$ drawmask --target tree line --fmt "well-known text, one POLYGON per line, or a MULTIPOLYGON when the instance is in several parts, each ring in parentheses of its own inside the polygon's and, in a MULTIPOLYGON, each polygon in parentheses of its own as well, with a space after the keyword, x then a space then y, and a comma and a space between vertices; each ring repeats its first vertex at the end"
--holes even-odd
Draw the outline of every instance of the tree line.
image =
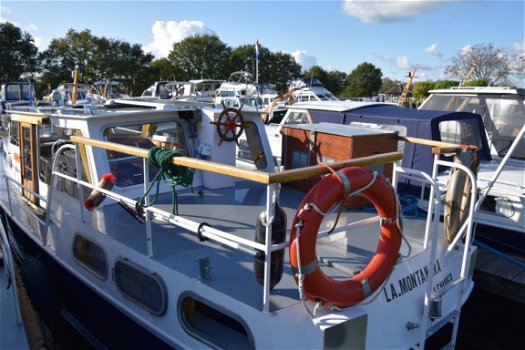
MULTIPOLYGON (((23 78, 35 81, 39 97, 63 82, 72 82, 71 71, 78 66, 80 82, 91 83, 99 79, 114 78, 122 79, 130 95, 138 95, 153 82, 158 80, 227 79, 231 72, 242 70, 255 74, 255 60, 254 45, 248 44, 232 48, 215 35, 195 35, 174 43, 168 57, 158 59, 143 50, 140 44, 132 44, 125 41, 96 36, 88 29, 81 31, 69 29, 64 37, 52 39, 47 49, 40 53, 30 34, 22 31, 11 22, 0 23, 0 79, 2 83, 23 78)), ((337 70, 327 71, 316 65, 304 71, 290 54, 282 52, 272 52, 264 46, 259 46, 259 80, 275 84, 279 92, 286 92, 288 80, 302 76, 318 78, 331 91, 341 98, 371 97, 401 88, 404 83, 383 77, 381 69, 368 62, 363 62, 348 74, 337 70)), ((474 64, 478 67, 469 84, 488 85, 507 82, 507 78, 524 73, 524 56, 511 55, 489 44, 478 44, 467 53, 460 52, 446 69, 447 73, 460 79, 450 84, 457 85, 474 64)), ((434 86, 436 82, 420 82, 413 85, 414 96, 423 96, 425 87, 434 86)))

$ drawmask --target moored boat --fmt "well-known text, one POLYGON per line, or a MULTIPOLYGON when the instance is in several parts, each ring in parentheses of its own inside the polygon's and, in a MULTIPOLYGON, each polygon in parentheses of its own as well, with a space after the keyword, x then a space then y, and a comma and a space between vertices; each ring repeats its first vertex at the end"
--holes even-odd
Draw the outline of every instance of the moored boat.
MULTIPOLYGON (((115 100, 113 105, 80 108, 10 110, 9 135, 5 138, 0 199, 6 232, 22 265, 30 258, 38 260, 48 283, 39 288, 55 302, 44 306, 53 317, 71 325, 91 346, 113 348, 382 348, 423 348, 427 339, 450 322, 454 325, 450 343, 455 344, 461 307, 473 289, 472 270, 476 249, 472 244, 472 209, 466 216, 466 226, 450 242, 445 238, 443 225, 439 220, 441 189, 430 174, 394 165, 392 174, 383 174, 362 167, 400 161, 401 153, 393 152, 311 167, 277 171, 260 113, 189 102, 132 102, 115 100), (396 194, 397 178, 407 176, 420 179, 432 188, 426 215, 406 216, 396 194), (284 186, 288 182, 327 174, 308 194, 284 186), (348 208, 354 196, 366 196, 376 208, 373 212, 348 208), (250 155, 241 162, 235 157, 239 136, 245 136, 250 155)), ((436 156, 436 165, 463 169, 475 185, 474 173, 460 163, 443 161, 436 156)), ((435 153, 463 151, 463 147, 432 141, 435 153)))
POLYGON ((433 109, 437 110, 466 112, 480 115, 483 121, 492 159, 488 162, 482 162, 478 170, 478 183, 479 191, 485 198, 475 219, 478 224, 476 236, 488 248, 494 248, 505 253, 521 257, 525 257, 525 176, 525 138, 524 134, 525 122, 525 89, 506 87, 454 87, 456 88, 431 90, 428 98, 422 103, 420 110, 433 109))

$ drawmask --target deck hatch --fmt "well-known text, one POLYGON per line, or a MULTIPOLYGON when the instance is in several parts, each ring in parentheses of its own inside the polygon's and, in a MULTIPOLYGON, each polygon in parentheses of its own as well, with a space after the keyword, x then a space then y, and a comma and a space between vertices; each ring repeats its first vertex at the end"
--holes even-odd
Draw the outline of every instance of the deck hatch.
POLYGON ((161 316, 165 313, 168 301, 165 284, 159 275, 127 260, 121 258, 115 263, 114 270, 114 279, 119 289, 124 296, 147 310, 154 315, 161 316))

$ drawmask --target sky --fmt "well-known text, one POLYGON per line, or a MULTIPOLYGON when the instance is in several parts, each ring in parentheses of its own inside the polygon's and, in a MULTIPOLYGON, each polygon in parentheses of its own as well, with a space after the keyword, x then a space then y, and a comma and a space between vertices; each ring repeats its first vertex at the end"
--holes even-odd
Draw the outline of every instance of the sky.
MULTIPOLYGON (((223 42, 232 48, 257 42, 272 52, 290 53, 305 70, 316 64, 328 71, 336 70, 348 73, 365 61, 381 69, 383 76, 395 80, 406 81, 408 73, 416 68, 415 81, 460 78, 444 76, 444 69, 461 51, 478 44, 492 44, 510 54, 525 55, 525 0, 493 0, 485 1, 463 0, 407 0, 403 1, 363 0, 319 0, 301 1, 287 0, 271 1, 267 0, 165 1, 19 1, 0 0, 0 22, 9 21, 31 35, 40 51, 44 51, 52 39, 64 37, 70 28, 80 32, 88 28, 93 35, 139 44, 158 58, 166 57, 174 43, 194 34, 215 34, 223 42)), ((525 87, 524 81, 518 80, 515 85, 525 87)), ((264 65, 264 56, 258 65, 264 65)))

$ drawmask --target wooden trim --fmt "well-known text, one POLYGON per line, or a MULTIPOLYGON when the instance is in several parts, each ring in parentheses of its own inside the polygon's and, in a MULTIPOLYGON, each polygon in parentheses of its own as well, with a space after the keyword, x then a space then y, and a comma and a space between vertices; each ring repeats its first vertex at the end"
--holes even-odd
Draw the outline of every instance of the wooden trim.
POLYGON ((399 137, 400 140, 417 144, 424 145, 432 147, 432 154, 439 154, 456 153, 464 149, 468 149, 473 151, 477 151, 477 146, 471 145, 461 145, 457 144, 438 141, 424 139, 412 137, 400 136, 399 137))
MULTIPOLYGON (((281 172, 274 172, 268 175, 270 183, 281 183, 305 179, 312 177, 326 174, 330 172, 327 168, 319 165, 312 166, 295 169, 286 170, 281 172)), ((356 158, 334 163, 329 164, 330 168, 337 170, 352 166, 359 167, 363 167, 392 162, 397 161, 402 159, 402 154, 399 152, 388 152, 390 153, 378 154, 360 158, 356 158)))
MULTIPOLYGON (((189 167, 194 169, 208 171, 220 174, 232 176, 260 183, 268 184, 269 182, 267 173, 253 170, 241 169, 234 166, 221 164, 209 161, 187 157, 173 157, 173 164, 189 167)), ((144 158, 148 158, 148 150, 116 143, 90 139, 78 136, 71 136, 70 141, 83 144, 136 156, 144 158)))
MULTIPOLYGON (((255 170, 241 169, 234 166, 221 164, 209 161, 187 157, 173 157, 173 164, 189 167, 194 169, 208 171, 252 181, 263 184, 280 183, 310 178, 314 176, 326 174, 330 172, 327 168, 318 165, 297 169, 292 169, 278 172, 268 173, 255 170)), ((116 143, 90 139, 78 136, 71 136, 70 140, 73 142, 92 146, 108 150, 115 151, 144 158, 148 158, 148 150, 116 143)), ((330 164, 331 169, 338 170, 350 166, 368 166, 401 160, 403 155, 399 152, 390 152, 361 158, 357 158, 330 164)))
POLYGON ((44 120, 50 118, 46 115, 37 114, 33 114, 27 113, 29 114, 12 113, 11 116, 11 120, 20 122, 21 123, 26 123, 36 125, 42 125, 44 120))

